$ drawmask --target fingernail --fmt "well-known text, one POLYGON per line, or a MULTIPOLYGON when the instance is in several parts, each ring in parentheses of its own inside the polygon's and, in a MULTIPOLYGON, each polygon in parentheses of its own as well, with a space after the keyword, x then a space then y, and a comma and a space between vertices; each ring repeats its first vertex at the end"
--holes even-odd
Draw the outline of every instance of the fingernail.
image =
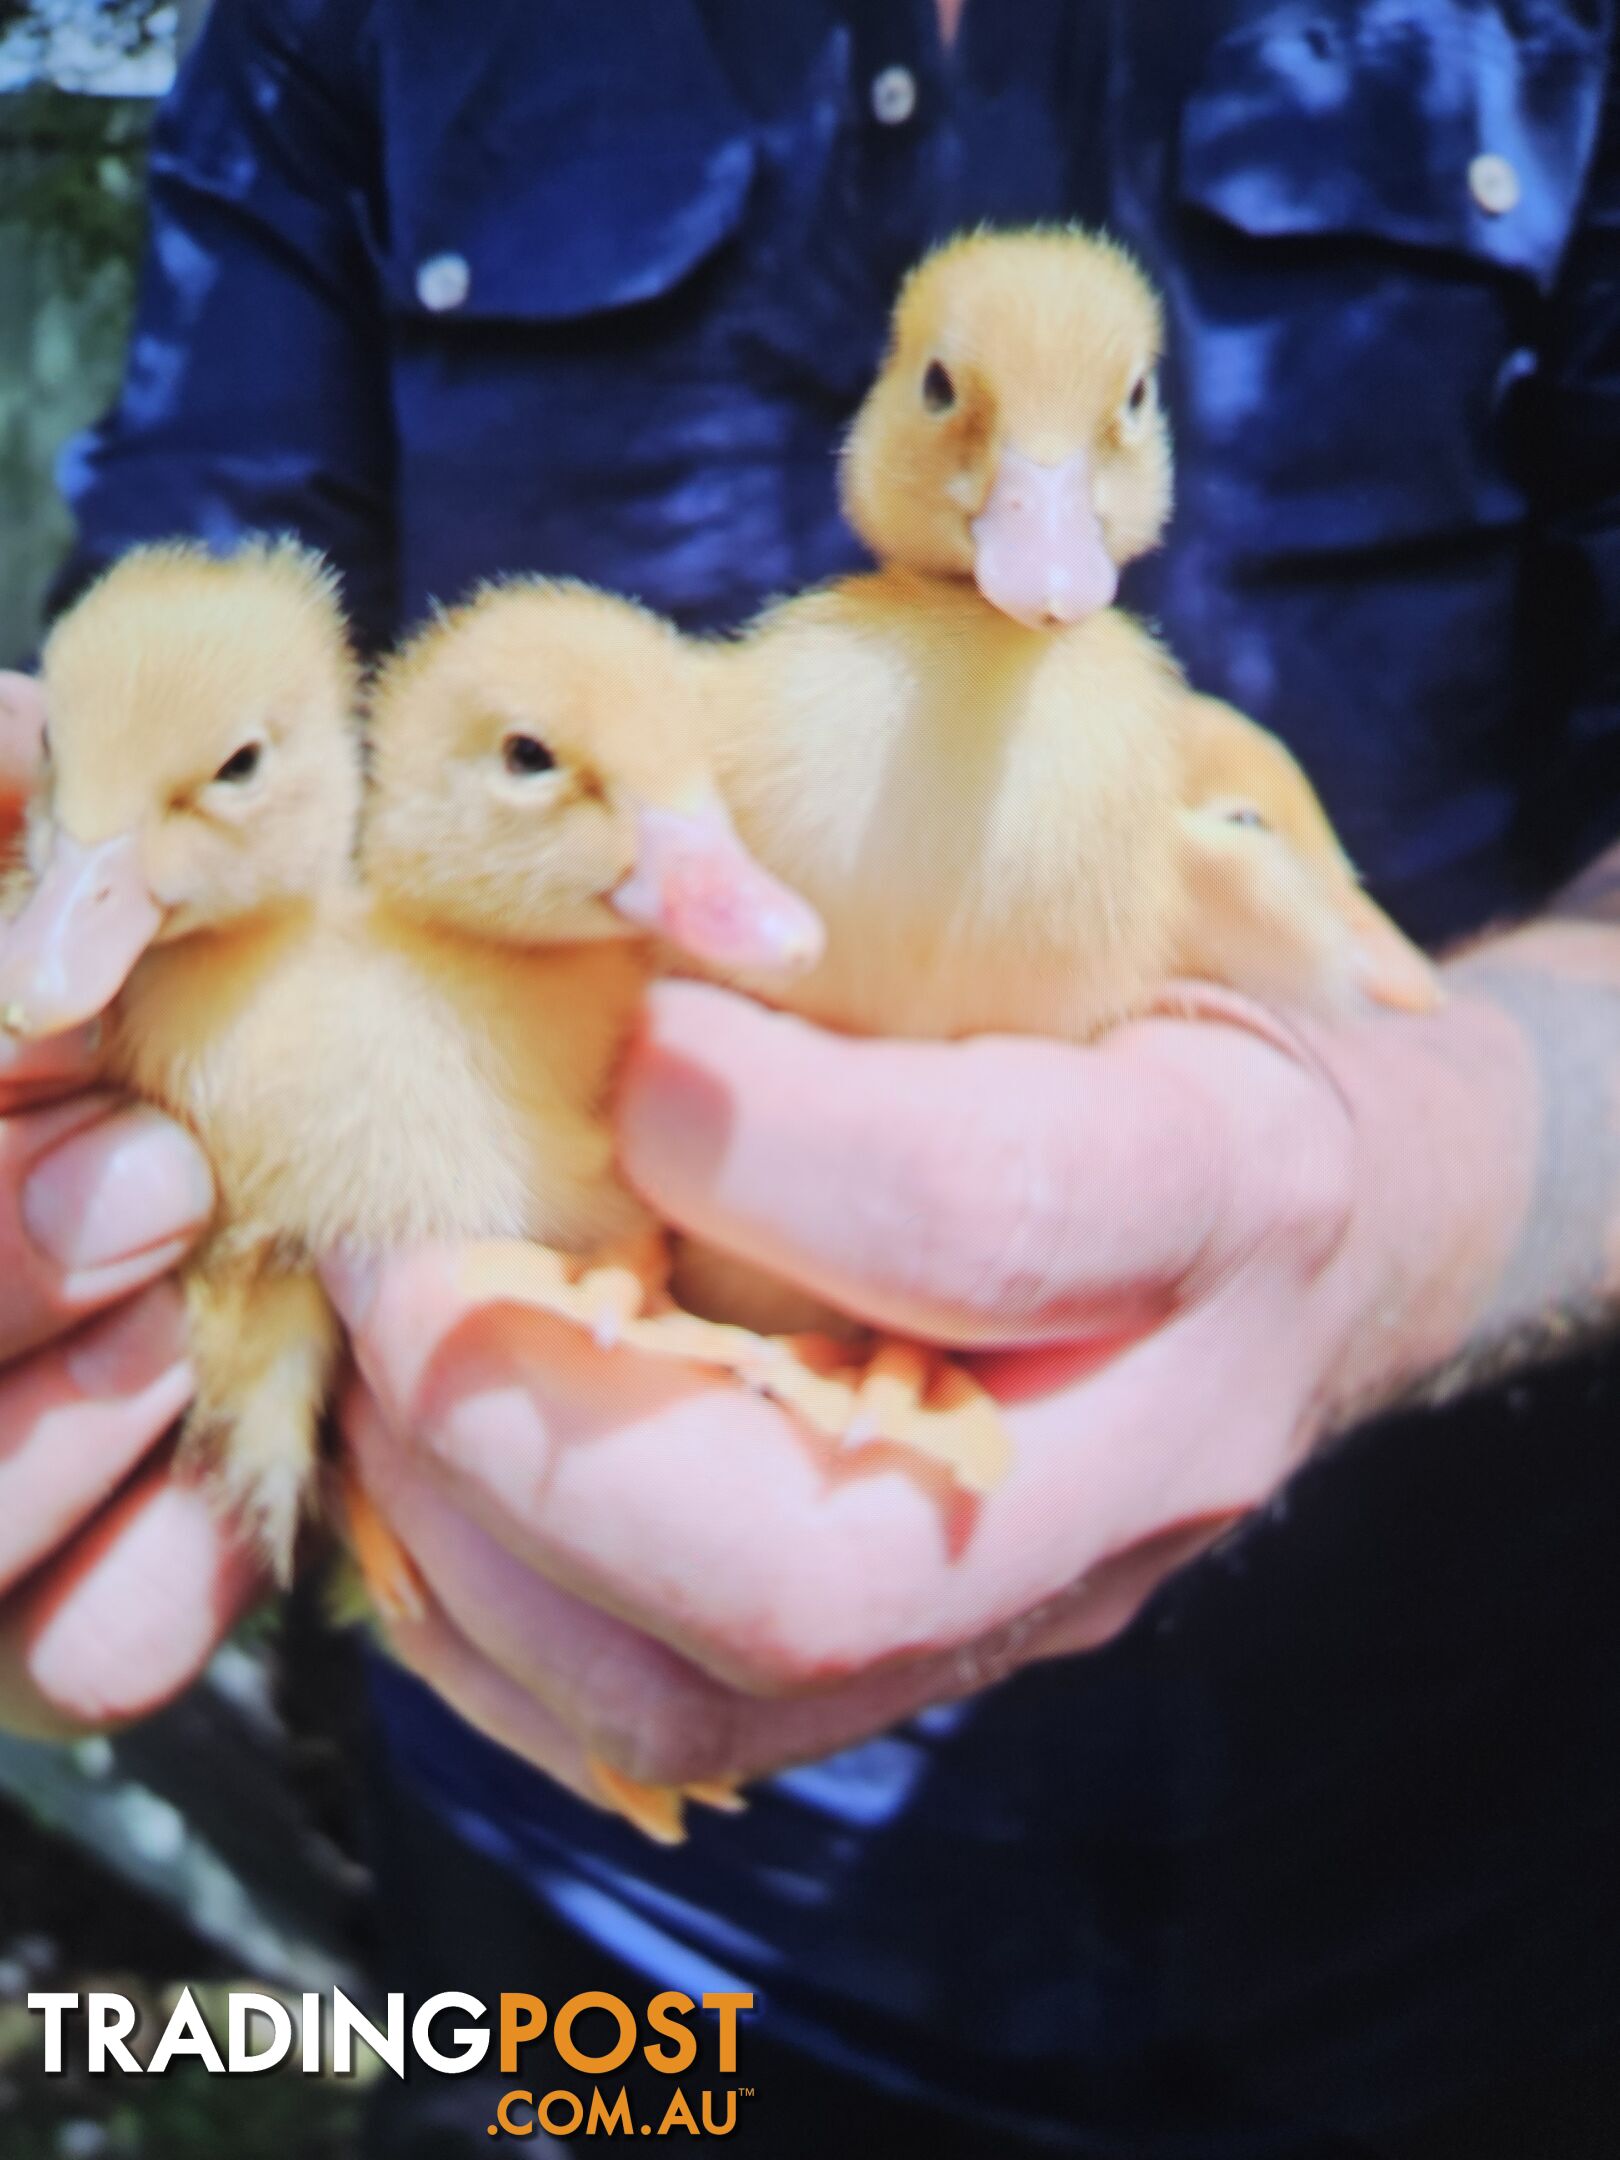
POLYGON ((100 1048, 104 1025, 99 1018, 53 1037, 21 1038, 0 1027, 0 1079, 44 1080, 77 1075, 87 1067, 100 1048))
POLYGON ((179 1363, 188 1352, 183 1300, 173 1283, 163 1280, 81 1331, 64 1354, 67 1370, 76 1387, 86 1396, 106 1399, 139 1394, 179 1363))
POLYGON ((32 1170, 23 1189, 21 1215, 29 1238, 45 1257, 64 1269, 83 1270, 130 1258, 202 1227, 212 1210, 214 1194, 208 1167, 191 1137, 156 1111, 142 1105, 80 1130, 51 1150, 32 1170))
POLYGON ((421 1446, 446 1466, 482 1481, 496 1492, 509 1491, 515 1502, 520 1495, 533 1495, 535 1477, 550 1457, 550 1438, 547 1426, 527 1386, 509 1382, 459 1397, 419 1437, 421 1446))
POLYGON ((351 1251, 331 1254, 319 1264, 320 1278, 340 1316, 350 1328, 362 1325, 374 1301, 380 1277, 380 1269, 377 1260, 351 1251))

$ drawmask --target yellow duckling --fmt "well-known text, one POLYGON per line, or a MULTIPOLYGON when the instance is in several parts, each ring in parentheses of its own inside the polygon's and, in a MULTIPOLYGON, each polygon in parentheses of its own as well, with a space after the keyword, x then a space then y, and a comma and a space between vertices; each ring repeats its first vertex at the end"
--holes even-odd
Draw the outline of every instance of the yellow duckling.
MULTIPOLYGON (((812 1331, 701 1324, 665 1298, 666 1241, 613 1173, 606 1089, 662 945, 665 960, 776 984, 820 957, 819 918, 742 849, 714 783, 706 707, 707 657, 646 610, 578 585, 514 582, 495 587, 433 625, 382 671, 371 702, 371 786, 361 845, 372 932, 456 1011, 452 1040, 475 1047, 511 1097, 516 1073, 532 1095, 562 1075, 562 1105, 542 1094, 506 1105, 530 1139, 528 1150, 503 1140, 498 1160, 523 1169, 515 1190, 532 1198, 521 1220, 492 1193, 449 1226, 461 1235, 535 1242, 485 1247, 478 1261, 484 1286, 586 1320, 650 1351, 726 1367, 798 1411, 828 1437, 910 1440, 947 1456, 971 1484, 990 1481, 1006 1443, 989 1402, 958 1375, 943 1378, 925 1415, 873 1416, 881 1401, 828 1341, 762 1340, 812 1331), (548 1196, 584 1191, 600 1219, 558 1221, 548 1196), (596 1257, 600 1264, 577 1284, 537 1245, 596 1257)), ((494 1115, 462 1112, 474 1129, 495 1130, 494 1115)))
MULTIPOLYGON (((1172 453, 1154 382, 1163 333, 1157 297, 1122 249, 1073 230, 967 237, 925 260, 901 291, 885 365, 851 429, 842 470, 847 515, 884 567, 782 604, 709 658, 721 779, 746 843, 817 908, 829 933, 824 958, 784 991, 756 982, 760 993, 826 1024, 868 1033, 936 1037, 1014 1030, 1082 1041, 1154 1004, 1174 978, 1192 971, 1240 990, 1333 1007, 1352 995, 1422 1006, 1434 996, 1428 964, 1358 891, 1307 783, 1278 743, 1228 708, 1192 698, 1167 653, 1114 603, 1119 568, 1157 543, 1172 503, 1172 453)), ((830 1325, 824 1311, 723 1256, 694 1248, 681 1252, 675 1285, 694 1310, 778 1326, 830 1325)))
POLYGON ((284 1578, 316 1469, 318 1425, 340 1340, 335 1319, 306 1262, 310 1197, 296 1143, 281 1114, 284 1076, 311 1052, 316 1015, 288 1012, 279 988, 320 942, 328 899, 348 888, 360 789, 355 670, 333 581, 318 559, 291 544, 257 544, 224 561, 180 543, 141 549, 123 559, 55 626, 42 657, 48 721, 46 774, 29 811, 21 906, 0 939, 0 1014, 14 1033, 47 1036, 108 1009, 101 1066, 106 1079, 158 1104, 196 1132, 215 1169, 219 1200, 211 1232, 183 1276, 197 1391, 184 1442, 209 1462, 221 1494, 284 1578))

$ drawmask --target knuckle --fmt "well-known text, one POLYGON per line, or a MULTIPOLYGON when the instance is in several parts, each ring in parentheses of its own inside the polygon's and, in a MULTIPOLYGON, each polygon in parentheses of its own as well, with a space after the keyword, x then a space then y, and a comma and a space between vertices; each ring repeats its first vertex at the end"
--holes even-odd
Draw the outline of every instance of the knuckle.
POLYGON ((1269 1164, 1257 1176, 1245 1202, 1238 1235, 1229 1249, 1227 1264, 1240 1267, 1260 1259, 1282 1267, 1289 1279, 1302 1283, 1311 1280, 1329 1264, 1348 1232, 1353 1210, 1353 1183, 1345 1167, 1331 1152, 1302 1147, 1269 1164))
POLYGON ((1319 1099, 1273 1129, 1272 1145, 1260 1152, 1258 1160, 1266 1166, 1270 1237, 1296 1253, 1307 1267, 1321 1264, 1335 1250, 1348 1228, 1354 1199, 1354 1155, 1348 1119, 1334 1108, 1327 1116, 1319 1099))
POLYGON ((678 1727, 662 1722, 652 1731, 643 1730, 624 1751, 626 1773, 644 1782, 657 1785, 681 1785, 722 1778, 733 1769, 734 1756, 726 1734, 709 1718, 700 1718, 693 1725, 678 1727))
POLYGON ((983 1322, 1038 1309, 1051 1295, 1055 1262, 1065 1237, 1064 1217, 1074 1198, 1061 1158, 1043 1127, 1010 1115, 1004 1093, 957 1101, 910 1124, 884 1163, 870 1199, 873 1239, 903 1295, 943 1313, 983 1322))
POLYGON ((627 1776, 655 1785, 682 1784, 725 1772, 731 1738, 730 1707, 721 1689, 646 1638, 611 1632, 577 1670, 574 1687, 590 1747, 627 1776))
POLYGON ((724 1699, 682 1695, 644 1704, 632 1717, 610 1714, 605 1724, 593 1726, 593 1745, 628 1776, 654 1785, 679 1785, 724 1776, 734 1763, 734 1721, 724 1699))

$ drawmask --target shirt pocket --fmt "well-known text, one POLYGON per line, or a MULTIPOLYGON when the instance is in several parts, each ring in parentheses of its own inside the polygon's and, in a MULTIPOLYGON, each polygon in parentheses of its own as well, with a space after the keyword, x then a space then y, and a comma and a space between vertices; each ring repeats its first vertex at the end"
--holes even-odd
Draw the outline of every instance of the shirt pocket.
POLYGON ((445 35, 441 0, 393 0, 382 67, 383 191, 374 233, 389 339, 403 613, 504 570, 574 575, 630 592, 694 625, 730 624, 751 609, 761 580, 789 581, 797 565, 794 507, 780 482, 784 429, 760 402, 738 353, 737 320, 756 286, 769 199, 762 133, 718 66, 698 10, 686 0, 616 0, 611 28, 596 0, 482 0, 478 37, 445 35))
POLYGON ((1178 184, 1187 244, 1174 282, 1181 350, 1179 393, 1193 471, 1205 473, 1203 511, 1246 553, 1363 547, 1514 524, 1526 509, 1511 420, 1518 388, 1535 374, 1543 307, 1576 221, 1602 95, 1602 32, 1579 0, 1338 0, 1306 6, 1291 1, 1254 17, 1217 44, 1180 114, 1178 184))
POLYGON ((387 302, 403 318, 439 317, 442 323, 566 323, 652 301, 670 292, 717 251, 741 224, 755 172, 755 145, 686 0, 616 0, 617 19, 607 35, 593 0, 481 0, 478 35, 447 35, 431 17, 443 0, 402 0, 393 10, 382 58, 383 225, 376 247, 387 302))

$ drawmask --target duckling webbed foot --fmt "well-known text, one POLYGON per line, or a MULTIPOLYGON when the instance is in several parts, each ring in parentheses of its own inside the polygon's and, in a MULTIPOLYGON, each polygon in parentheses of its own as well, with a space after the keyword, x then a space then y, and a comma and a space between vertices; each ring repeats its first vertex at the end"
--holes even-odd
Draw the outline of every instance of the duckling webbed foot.
POLYGON ((967 1372, 944 1352, 899 1339, 881 1339, 862 1365, 849 1343, 827 1335, 764 1336, 727 1323, 711 1322, 674 1309, 632 1322, 624 1331, 624 1341, 644 1352, 721 1368, 794 1414, 818 1434, 851 1452, 875 1444, 906 1448, 946 1468, 961 1488, 977 1494, 994 1489, 1010 1466, 1010 1443, 996 1402, 967 1372))
POLYGON ((352 1464, 344 1463, 339 1473, 339 1491, 348 1548, 371 1609, 387 1624, 412 1624, 422 1622, 428 1609, 428 1594, 419 1570, 364 1488, 352 1464))
POLYGON ((863 1364, 849 1343, 824 1334, 764 1335, 732 1323, 702 1319, 675 1306, 650 1270, 642 1243, 586 1265, 549 1250, 515 1241, 488 1241, 474 1248, 463 1261, 463 1286, 472 1297, 511 1301, 547 1312, 588 1330, 603 1345, 618 1343, 648 1355, 724 1371, 799 1417, 813 1432, 847 1450, 886 1444, 909 1449, 946 1468, 963 1489, 979 1494, 994 1488, 1009 1467, 1010 1445, 997 1404, 966 1371, 944 1352, 897 1340, 882 1339, 863 1364))
POLYGON ((591 1752, 585 1760, 598 1798, 656 1843, 671 1847, 685 1842, 684 1803, 702 1804, 726 1813, 745 1812, 747 1804, 737 1785, 729 1781, 698 1781, 682 1786, 657 1786, 633 1779, 591 1752))
POLYGON ((463 1290, 475 1300, 508 1301, 546 1312, 586 1329, 605 1348, 620 1340, 628 1323, 665 1299, 669 1260, 661 1234, 653 1230, 584 1259, 516 1239, 485 1240, 469 1250, 462 1262, 463 1290))
POLYGON ((878 1443, 898 1444, 942 1465, 965 1491, 982 1494, 995 1489, 1010 1468, 1010 1442, 997 1403, 961 1366, 943 1352, 909 1341, 888 1338, 878 1343, 859 1378, 853 1415, 842 1440, 851 1449, 878 1443))

